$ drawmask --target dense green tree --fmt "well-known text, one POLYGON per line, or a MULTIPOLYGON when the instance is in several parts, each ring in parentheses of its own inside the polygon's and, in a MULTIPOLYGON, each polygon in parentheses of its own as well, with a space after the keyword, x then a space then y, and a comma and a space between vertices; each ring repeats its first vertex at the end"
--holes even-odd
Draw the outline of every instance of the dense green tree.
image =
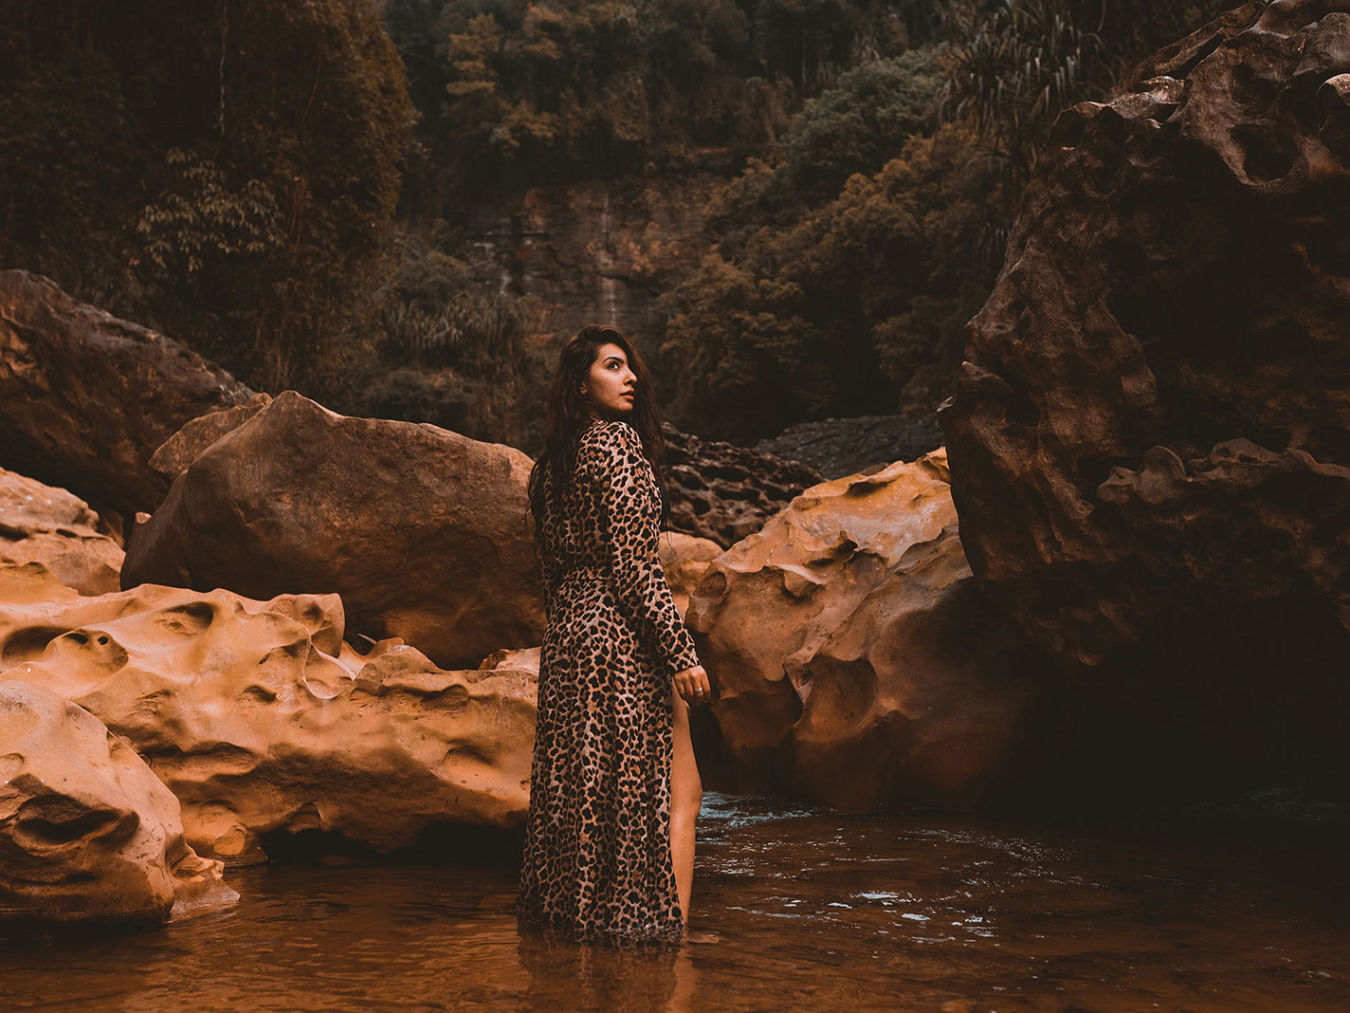
POLYGON ((522 406, 537 405, 545 395, 554 362, 552 352, 527 341, 526 324, 531 302, 480 284, 464 262, 443 252, 444 235, 434 232, 428 237, 408 233, 395 241, 393 255, 397 268, 378 294, 379 310, 371 327, 371 358, 352 369, 333 406, 349 413, 433 423, 478 439, 537 447, 539 414, 522 406))
POLYGON ((709 227, 724 254, 735 257, 748 238, 763 225, 786 226, 837 196, 851 174, 875 172, 898 153, 911 136, 926 129, 938 91, 945 79, 943 68, 944 47, 935 46, 912 50, 898 57, 877 60, 846 72, 834 87, 806 104, 766 158, 750 158, 746 170, 720 192, 709 208, 709 227))
POLYGON ((434 215, 483 191, 643 170, 671 171, 693 152, 725 149, 733 163, 763 151, 789 123, 794 112, 859 61, 901 54, 914 37, 937 30, 928 5, 877 0, 534 0, 392 0, 384 14, 406 62, 412 92, 423 115, 420 135, 427 152, 408 209, 434 215))
POLYGON ((0 165, 10 197, 0 208, 0 261, 49 274, 75 294, 156 326, 196 346, 258 386, 324 385, 336 370, 352 330, 371 317, 413 116, 399 60, 372 6, 362 0, 316 0, 302 5, 262 0, 224 0, 208 5, 139 0, 113 5, 91 0, 15 0, 0 9, 0 165))
POLYGON ((932 411, 959 350, 961 325, 979 306, 989 279, 966 255, 977 236, 984 204, 998 185, 985 159, 971 157, 979 139, 971 129, 953 124, 930 136, 916 133, 877 173, 852 175, 835 198, 783 228, 758 228, 733 260, 719 252, 708 253, 696 273, 667 297, 663 353, 682 364, 676 406, 681 415, 718 436, 741 438, 765 436, 801 419, 901 410, 932 411))
POLYGON ((833 195, 854 172, 874 172, 895 154, 910 136, 925 130, 941 75, 942 48, 913 49, 899 56, 867 63, 843 73, 836 85, 804 106, 781 141, 787 180, 802 196, 833 195))

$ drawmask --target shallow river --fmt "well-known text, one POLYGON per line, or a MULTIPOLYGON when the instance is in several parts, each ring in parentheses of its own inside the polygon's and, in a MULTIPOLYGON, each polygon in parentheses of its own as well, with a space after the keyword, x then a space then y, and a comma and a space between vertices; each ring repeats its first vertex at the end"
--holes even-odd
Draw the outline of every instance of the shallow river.
POLYGON ((708 793, 700 825, 693 926, 720 939, 656 954, 583 947, 518 933, 512 909, 516 857, 508 847, 440 863, 421 858, 395 865, 336 857, 232 871, 227 879, 242 895, 235 910, 137 933, 56 938, 37 934, 0 936, 0 1009, 193 1010, 569 1010, 574 1009, 1064 1011, 1131 1010, 1350 1010, 1350 816, 1344 808, 1284 807, 1277 798, 1238 810, 1215 807, 1116 820, 1018 822, 988 817, 857 817, 708 793))

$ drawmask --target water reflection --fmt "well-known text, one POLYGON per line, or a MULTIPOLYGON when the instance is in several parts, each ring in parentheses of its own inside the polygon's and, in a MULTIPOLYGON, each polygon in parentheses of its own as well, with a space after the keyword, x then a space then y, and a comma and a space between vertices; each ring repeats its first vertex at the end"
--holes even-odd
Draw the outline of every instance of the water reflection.
POLYGON ((517 953, 528 976, 529 1009, 550 1013, 568 1009, 601 1009, 679 1010, 696 1009, 695 972, 689 952, 666 946, 631 950, 574 943, 532 932, 522 932, 517 953))
POLYGON ((235 871, 229 879, 242 898, 232 911, 157 930, 72 937, 12 934, 0 949, 0 1008, 158 1011, 183 1008, 273 1010, 439 1010, 478 1007, 509 1010, 766 1010, 808 1007, 892 1010, 1341 1010, 1350 1008, 1350 885, 1343 860, 1350 837, 1350 817, 1340 808, 1308 814, 1199 812, 1131 821, 1052 824, 944 817, 855 817, 708 794, 700 830, 694 927, 720 934, 717 944, 634 951, 580 945, 517 929, 513 908, 516 868, 509 855, 490 862, 417 860, 399 866, 338 859, 235 871))

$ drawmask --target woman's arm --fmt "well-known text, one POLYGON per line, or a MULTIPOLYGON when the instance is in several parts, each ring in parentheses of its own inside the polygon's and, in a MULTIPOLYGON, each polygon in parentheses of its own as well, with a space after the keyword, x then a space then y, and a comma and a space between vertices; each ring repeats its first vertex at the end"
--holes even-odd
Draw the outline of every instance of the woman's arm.
POLYGON ((645 641, 653 645, 666 670, 664 675, 672 676, 699 664, 693 639, 676 608, 660 562, 658 549, 659 515, 652 507, 650 498, 655 494, 639 435, 627 422, 615 421, 596 428, 592 478, 599 486, 606 540, 606 550, 621 611, 638 626, 645 641))

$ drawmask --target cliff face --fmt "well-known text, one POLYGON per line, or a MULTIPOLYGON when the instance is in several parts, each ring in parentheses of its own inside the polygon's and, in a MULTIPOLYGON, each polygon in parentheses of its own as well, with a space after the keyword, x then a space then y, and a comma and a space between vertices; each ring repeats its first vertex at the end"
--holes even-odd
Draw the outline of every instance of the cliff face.
POLYGON ((530 331, 541 338, 574 331, 585 322, 615 325, 638 340, 649 363, 661 358, 649 338, 655 301, 682 271, 694 265, 705 251, 699 236, 709 199, 727 177, 706 173, 677 179, 633 177, 542 187, 469 208, 457 248, 484 283, 513 294, 532 297, 530 331))
POLYGON ((1082 103, 1062 114, 1022 207, 996 288, 970 326, 964 371, 943 413, 963 543, 977 577, 1038 642, 1073 667, 1094 702, 1072 720, 1114 714, 1118 735, 1087 734, 1104 753, 1118 748, 1122 760, 1265 779, 1277 769, 1344 771, 1329 746, 1343 731, 1347 690, 1339 676, 1350 641, 1350 136, 1350 2, 1247 3, 1142 65, 1133 85, 1106 104, 1082 103))

